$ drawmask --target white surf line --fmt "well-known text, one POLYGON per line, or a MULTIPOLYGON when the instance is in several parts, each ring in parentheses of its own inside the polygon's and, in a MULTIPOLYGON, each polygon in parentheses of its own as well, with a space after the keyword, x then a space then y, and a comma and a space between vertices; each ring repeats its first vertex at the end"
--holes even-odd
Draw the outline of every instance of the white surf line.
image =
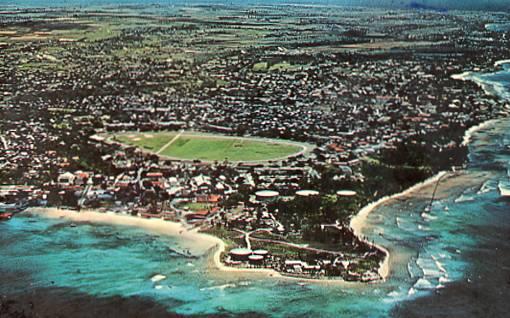
POLYGON ((497 66, 495 67, 501 66, 505 64, 510 64, 510 59, 504 59, 506 60, 502 60, 496 61, 494 65, 497 66))
POLYGON ((376 243, 373 243, 363 236, 363 230, 365 226, 368 215, 380 206, 386 203, 399 198, 404 197, 429 185, 433 184, 441 179, 446 175, 451 174, 451 172, 441 171, 435 175, 421 182, 414 185, 399 193, 383 197, 374 202, 370 203, 365 206, 355 215, 350 219, 350 226, 355 236, 370 246, 373 246, 383 251, 386 255, 379 267, 378 272, 381 277, 382 281, 386 281, 390 273, 390 253, 388 249, 376 243))
POLYGON ((479 131, 489 127, 493 124, 499 121, 499 119, 491 119, 486 121, 482 122, 477 125, 473 126, 466 131, 463 138, 462 146, 466 146, 471 142, 473 135, 479 131))
POLYGON ((183 134, 184 130, 181 130, 179 133, 166 144, 155 153, 158 155, 160 154, 173 143, 183 134))

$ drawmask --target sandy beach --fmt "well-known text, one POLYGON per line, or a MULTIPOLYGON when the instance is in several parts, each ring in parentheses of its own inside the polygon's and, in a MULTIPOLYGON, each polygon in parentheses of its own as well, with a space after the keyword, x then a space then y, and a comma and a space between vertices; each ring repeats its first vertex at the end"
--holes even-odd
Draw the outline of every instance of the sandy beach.
POLYGON ((373 243, 364 238, 364 234, 363 230, 366 225, 367 218, 371 212, 384 205, 390 205, 396 200, 431 199, 437 184, 435 199, 444 199, 450 197, 452 190, 465 189, 471 187, 481 186, 485 182, 490 179, 493 175, 487 172, 469 173, 462 171, 453 172, 453 171, 446 172, 442 171, 426 180, 411 187, 400 193, 395 194, 391 196, 384 197, 366 206, 355 216, 351 220, 350 225, 356 235, 364 240, 368 244, 376 247, 382 250, 387 255, 381 264, 379 269, 379 273, 383 280, 386 280, 390 274, 391 269, 390 264, 391 255, 388 250, 384 247, 373 243))
MULTIPOLYGON (((367 216, 378 207, 384 204, 389 204, 393 201, 399 199, 424 198, 431 198, 433 194, 435 186, 439 182, 435 196, 436 199, 443 199, 447 197, 450 189, 454 188, 475 186, 481 184, 490 178, 490 174, 486 172, 481 172, 476 176, 460 171, 455 172, 451 171, 441 171, 435 175, 399 193, 390 196, 384 197, 363 207, 351 220, 350 225, 355 235, 361 238, 367 244, 374 246, 383 251, 387 255, 381 264, 378 272, 382 280, 386 280, 390 274, 390 260, 391 256, 388 250, 384 247, 373 243, 364 238, 363 229, 366 225, 367 216)), ((462 145, 467 146, 471 140, 474 133, 495 123, 497 119, 486 121, 472 127, 465 132, 462 145)), ((467 72, 459 75, 454 79, 460 79, 465 80, 465 76, 470 74, 467 72)))
POLYGON ((510 59, 504 59, 506 60, 502 60, 496 61, 494 65, 497 67, 505 64, 510 64, 510 59))
POLYGON ((339 279, 332 278, 330 279, 326 278, 320 279, 313 278, 295 277, 282 274, 275 270, 267 268, 239 268, 225 265, 221 260, 221 255, 225 250, 226 247, 224 242, 220 240, 214 251, 209 263, 209 271, 211 271, 213 276, 215 276, 220 279, 242 279, 265 278, 278 279, 282 280, 325 285, 346 286, 359 286, 360 282, 350 282, 339 279))
POLYGON ((204 255, 212 248, 222 241, 220 239, 210 235, 200 233, 195 230, 190 230, 180 223, 166 221, 161 219, 148 219, 127 215, 111 213, 102 213, 91 210, 81 210, 80 212, 69 210, 54 208, 32 208, 26 211, 44 217, 57 219, 62 218, 74 222, 89 222, 103 224, 110 224, 124 226, 131 226, 141 228, 151 233, 158 235, 166 235, 180 238, 178 248, 183 252, 188 251, 193 255, 204 255))
POLYGON ((209 270, 215 270, 218 272, 228 272, 230 276, 230 274, 238 274, 236 276, 240 277, 239 273, 240 274, 249 274, 250 276, 254 274, 261 277, 285 277, 275 270, 271 269, 253 268, 238 268, 230 266, 226 266, 221 260, 221 255, 225 252, 226 248, 225 243, 221 239, 211 236, 218 240, 213 253, 210 259, 209 266, 209 270))
POLYGON ((464 136, 462 144, 463 146, 467 146, 471 140, 474 133, 480 130, 488 127, 492 125, 498 121, 498 119, 493 119, 481 123, 472 127, 467 130, 464 136))
POLYGON ((55 208, 31 208, 27 212, 48 218, 59 219, 64 219, 74 222, 88 222, 102 224, 108 224, 124 226, 129 226, 141 228, 153 234, 160 235, 166 235, 179 238, 179 247, 172 246, 173 249, 179 250, 184 253, 188 251, 193 255, 198 256, 208 255, 208 271, 214 276, 220 279, 248 279, 256 277, 261 278, 274 278, 314 283, 329 284, 338 284, 353 285, 357 282, 348 282, 338 279, 311 279, 296 277, 286 276, 272 269, 254 268, 238 268, 224 265, 221 259, 221 255, 226 249, 226 245, 220 238, 207 234, 198 232, 197 229, 188 229, 183 224, 159 219, 148 219, 127 215, 111 213, 104 213, 91 210, 84 210, 78 211, 55 208))
MULTIPOLYGON (((460 74, 454 74, 450 76, 453 80, 467 81, 471 81, 477 85, 488 95, 498 96, 500 95, 497 91, 497 87, 493 83, 489 83, 481 80, 476 77, 476 75, 482 72, 475 72, 467 71, 460 74)), ((494 62, 494 67, 500 69, 503 65, 510 64, 510 59, 507 59, 494 62)))
POLYGON ((473 73, 469 72, 462 72, 464 73, 451 75, 451 78, 455 80, 467 81, 471 75, 473 73))
POLYGON ((358 214, 351 219, 350 226, 353 230, 354 234, 362 239, 365 243, 375 247, 381 250, 387 255, 381 264, 379 270, 379 274, 383 281, 387 279, 390 273, 390 259, 391 255, 387 249, 381 246, 372 243, 365 239, 363 233, 363 229, 365 226, 368 215, 381 205, 390 203, 393 200, 401 198, 422 190, 426 187, 433 184, 445 176, 448 172, 441 172, 436 175, 400 193, 395 194, 391 196, 384 197, 376 201, 369 204, 360 210, 358 214))
POLYGON ((497 95, 494 91, 493 87, 489 84, 478 80, 475 80, 475 73, 473 72, 463 72, 465 73, 451 75, 453 76, 450 77, 455 80, 468 81, 472 81, 479 87, 488 95, 497 95))
POLYGON ((252 274, 257 273, 262 276, 281 277, 282 275, 276 271, 271 269, 248 269, 231 267, 224 265, 221 261, 221 255, 226 249, 225 243, 219 238, 205 233, 201 233, 196 229, 189 229, 180 223, 168 221, 161 219, 148 219, 127 215, 111 213, 103 213, 91 210, 84 210, 78 211, 55 208, 31 208, 27 212, 48 218, 61 219, 65 219, 74 222, 88 222, 102 224, 108 224, 124 226, 129 226, 141 228, 153 234, 170 236, 179 238, 179 245, 177 249, 183 252, 189 251, 193 255, 199 256, 206 255, 211 255, 210 269, 222 272, 239 273, 248 273, 252 274))

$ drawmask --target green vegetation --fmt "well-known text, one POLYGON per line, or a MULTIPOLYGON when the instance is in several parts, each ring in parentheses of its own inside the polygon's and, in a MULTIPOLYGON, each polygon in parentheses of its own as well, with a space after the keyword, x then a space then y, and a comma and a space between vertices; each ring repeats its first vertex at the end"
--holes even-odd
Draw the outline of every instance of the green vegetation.
POLYGON ((260 62, 254 64, 252 69, 256 72, 270 71, 271 72, 293 72, 298 71, 301 67, 305 66, 301 64, 293 64, 286 61, 276 63, 260 62))
POLYGON ((223 240, 226 246, 227 253, 229 250, 238 246, 244 246, 244 239, 240 233, 238 232, 219 227, 213 227, 208 229, 200 231, 217 237, 223 240))
POLYGON ((146 133, 128 133, 114 136, 114 140, 127 144, 135 146, 156 152, 160 149, 172 139, 176 136, 176 132, 148 132, 146 133))
POLYGON ((283 244, 278 244, 252 240, 252 249, 264 249, 270 251, 271 255, 278 257, 281 257, 290 259, 294 259, 299 258, 303 255, 308 254, 308 252, 304 250, 298 248, 283 244))
MULTIPOLYGON (((270 160, 285 157, 300 151, 300 146, 281 143, 280 142, 258 141, 239 138, 228 138, 220 136, 204 135, 188 135, 184 134, 177 139, 165 149, 164 148, 160 155, 181 159, 194 160, 205 160, 212 161, 216 160, 245 161, 270 160)), ((170 141, 174 138, 176 134, 166 132, 164 133, 128 133, 115 136, 115 139, 123 143, 132 145, 152 151, 157 152, 170 141)))
POLYGON ((266 71, 268 68, 268 63, 266 62, 260 62, 253 65, 253 71, 266 71))
POLYGON ((358 211, 362 204, 363 197, 359 195, 354 197, 339 197, 333 194, 318 197, 297 197, 291 200, 281 200, 275 203, 274 207, 269 208, 278 208, 278 218, 286 228, 301 232, 303 240, 294 240, 295 243, 313 242, 315 246, 328 247, 322 244, 337 244, 342 238, 336 234, 329 234, 321 228, 321 224, 333 224, 338 221, 343 224, 347 224, 351 216, 358 211))
POLYGON ((291 64, 287 62, 280 62, 282 63, 277 63, 270 66, 269 71, 281 71, 285 72, 292 71, 297 71, 302 65, 291 64))
POLYGON ((285 144, 255 141, 233 138, 216 138, 193 136, 185 136, 179 138, 161 154, 168 156, 185 159, 218 160, 223 160, 227 159, 233 161, 258 160, 265 160, 283 157, 299 151, 299 147, 285 144))
POLYGON ((186 202, 179 205, 179 208, 183 209, 187 208, 191 211, 194 211, 207 210, 213 207, 211 204, 194 202, 186 202))

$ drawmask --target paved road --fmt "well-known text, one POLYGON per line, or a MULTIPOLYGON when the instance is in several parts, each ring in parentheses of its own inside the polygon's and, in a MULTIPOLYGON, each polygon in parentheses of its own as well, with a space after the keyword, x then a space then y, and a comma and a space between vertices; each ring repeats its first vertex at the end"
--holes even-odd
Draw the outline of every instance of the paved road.
POLYGON ((180 130, 179 133, 166 144, 155 153, 158 155, 160 154, 165 150, 172 144, 183 134, 184 130, 180 130))

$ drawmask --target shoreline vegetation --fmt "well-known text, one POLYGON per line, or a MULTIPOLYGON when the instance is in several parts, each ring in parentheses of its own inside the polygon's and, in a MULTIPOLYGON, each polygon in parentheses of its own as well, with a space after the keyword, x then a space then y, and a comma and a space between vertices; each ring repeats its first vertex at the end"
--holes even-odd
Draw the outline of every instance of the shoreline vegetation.
MULTIPOLYGON (((366 226, 366 222, 369 215, 371 213, 379 207, 383 205, 388 204, 397 199, 407 199, 414 194, 427 191, 427 187, 442 182, 444 187, 449 188, 448 183, 448 179, 454 178, 463 174, 464 170, 456 171, 441 171, 425 180, 416 184, 401 192, 388 196, 383 197, 376 201, 372 202, 365 206, 355 215, 351 218, 350 225, 355 235, 363 240, 367 244, 371 245, 379 249, 385 253, 385 257, 381 263, 378 272, 384 282, 389 276, 391 271, 390 264, 391 254, 387 248, 371 242, 366 238, 364 238, 363 228, 366 226)), ((488 127, 502 119, 491 119, 473 126, 465 131, 461 146, 467 146, 472 139, 474 134, 479 131, 488 127)), ((473 82, 481 87, 489 95, 498 96, 490 91, 485 84, 472 77, 472 72, 463 72, 465 73, 452 75, 451 78, 456 80, 469 81, 473 82)), ((493 66, 499 69, 502 65, 510 63, 510 59, 496 61, 493 66)), ((483 184, 488 178, 486 177, 477 183, 483 184)), ((441 196, 441 189, 438 188, 437 198, 441 196)))

